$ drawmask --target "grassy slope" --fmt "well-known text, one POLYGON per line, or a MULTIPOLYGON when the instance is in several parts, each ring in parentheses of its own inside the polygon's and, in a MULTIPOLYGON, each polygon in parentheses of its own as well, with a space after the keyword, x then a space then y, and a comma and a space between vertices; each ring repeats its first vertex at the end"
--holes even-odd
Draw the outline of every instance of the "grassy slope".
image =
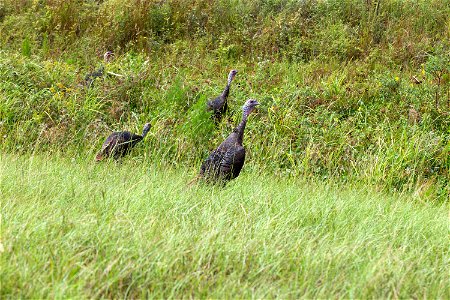
POLYGON ((125 54, 108 66, 109 70, 127 75, 125 80, 110 77, 97 81, 92 89, 79 88, 76 78, 82 72, 71 64, 27 58, 5 52, 5 57, 0 57, 0 72, 4 79, 0 87, 0 96, 5 100, 0 103, 2 146, 5 151, 24 152, 37 151, 69 151, 84 154, 97 150, 108 133, 115 130, 141 131, 142 124, 149 121, 153 124, 147 148, 153 158, 179 165, 197 165, 231 130, 242 116, 239 110, 245 98, 256 97, 262 104, 247 126, 245 142, 254 161, 260 168, 282 175, 290 174, 361 181, 392 190, 418 191, 425 197, 447 199, 449 191, 450 142, 448 129, 450 121, 445 110, 437 112, 433 107, 431 86, 407 84, 410 73, 404 73, 400 82, 395 82, 395 74, 380 66, 380 71, 365 70, 365 63, 353 62, 345 65, 331 62, 321 64, 317 61, 306 63, 277 62, 273 64, 242 62, 233 66, 241 71, 232 87, 231 114, 215 129, 205 111, 205 102, 211 96, 220 93, 227 70, 225 66, 218 67, 211 56, 204 60, 196 59, 193 67, 185 65, 189 55, 181 55, 177 66, 166 67, 166 62, 159 61, 146 67, 144 55, 125 54), (410 100, 421 104, 421 122, 416 124, 409 122, 407 104, 410 100), (215 78, 212 84, 206 78, 215 78))
POLYGON ((450 155, 449 40, 449 1, 400 1, 290 1, 183 0, 155 1, 6 0, 0 4, 0 163, 2 214, 1 294, 13 297, 86 296, 183 296, 386 297, 412 297, 449 298, 448 282, 448 208, 450 155), (256 97, 262 104, 247 128, 248 163, 242 176, 224 189, 184 186, 191 176, 185 167, 196 165, 226 136, 240 116, 239 108, 247 97, 256 97), (146 152, 143 159, 136 155, 121 165, 92 165, 90 158, 109 131, 125 128, 136 131, 149 119, 153 125, 151 136, 135 152, 146 152), (241 71, 232 87, 231 114, 215 129, 204 110, 205 101, 220 92, 230 68, 241 71), (82 86, 84 76, 99 66, 104 49, 113 49, 117 58, 106 69, 124 77, 107 76, 88 90, 82 86), (403 196, 375 193, 380 189, 408 192, 403 196), (182 167, 184 171, 163 169, 168 164, 182 167), (60 159, 56 151, 75 160, 60 159), (314 178, 306 182, 288 177, 314 178), (332 185, 336 179, 346 189, 332 185), (9 152, 27 154, 19 158, 9 152), (162 166, 151 165, 149 157, 162 166), (423 83, 414 85, 413 76, 423 83), (411 107, 419 114, 410 116, 411 107), (46 153, 29 157, 29 153, 46 153))
POLYGON ((0 4, 0 149, 14 153, 66 151, 84 156, 97 150, 109 131, 124 129, 140 131, 144 123, 150 121, 153 126, 147 149, 152 158, 176 165, 197 165, 228 133, 241 116, 240 107, 247 97, 257 98, 262 104, 246 128, 246 144, 251 147, 249 153, 258 169, 284 176, 289 175, 333 179, 372 184, 389 191, 417 192, 422 198, 448 200, 450 191, 450 96, 449 29, 450 2, 437 0, 333 1, 260 0, 254 1, 220 0, 119 1, 42 0, 6 0, 0 4), (205 112, 205 102, 220 93, 231 67, 240 71, 231 89, 229 116, 215 129, 205 112), (99 67, 106 48, 116 52, 115 60, 106 65, 106 70, 125 76, 106 76, 88 89, 83 86, 85 75, 99 67))
POLYGON ((18 156, 2 154, 0 161, 0 192, 2 196, 2 240, 4 251, 1 255, 1 296, 21 297, 115 297, 151 295, 158 297, 270 297, 354 297, 449 298, 448 283, 449 262, 448 227, 448 204, 419 202, 411 196, 387 195, 356 187, 343 189, 332 185, 294 179, 280 180, 270 176, 257 177, 247 168, 243 175, 223 189, 213 188, 200 185, 187 188, 186 183, 192 175, 182 171, 155 166, 147 160, 129 159, 119 166, 113 163, 95 164, 87 160, 54 157, 50 160, 42 156, 18 156))

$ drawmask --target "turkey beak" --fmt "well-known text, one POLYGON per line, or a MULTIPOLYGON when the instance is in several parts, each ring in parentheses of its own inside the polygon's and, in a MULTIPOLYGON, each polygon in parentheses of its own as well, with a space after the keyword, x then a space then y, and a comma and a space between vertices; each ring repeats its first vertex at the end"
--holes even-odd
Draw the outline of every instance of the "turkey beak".
POLYGON ((257 106, 261 104, 260 103, 256 101, 255 102, 253 109, 254 110, 256 110, 256 113, 258 111, 257 106))

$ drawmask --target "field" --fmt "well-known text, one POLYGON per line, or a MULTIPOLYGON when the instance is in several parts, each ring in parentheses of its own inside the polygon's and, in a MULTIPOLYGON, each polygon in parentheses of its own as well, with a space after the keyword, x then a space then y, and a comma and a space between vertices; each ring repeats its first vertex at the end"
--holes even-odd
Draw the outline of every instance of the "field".
POLYGON ((450 298, 449 286, 450 112, 450 1, 433 0, 349 0, 259 0, 251 1, 229 0, 0 0, 0 100, 1 298, 137 298, 141 297, 204 298, 450 298), (188 182, 198 174, 200 164, 241 120, 243 102, 251 97, 262 103, 249 119, 243 141, 248 153, 242 174, 223 188, 188 182), (153 126, 148 135, 122 162, 94 163, 93 158, 111 131, 128 130, 139 134, 147 121, 153 126), (206 109, 206 102, 222 93, 231 68, 239 71, 230 88, 229 112, 215 125, 206 109), (103 75, 90 82, 87 75, 103 68, 103 75), (107 49, 115 53, 108 63, 102 58, 107 49))
POLYGON ((412 197, 382 194, 365 186, 349 186, 342 188, 335 184, 295 179, 281 180, 271 175, 260 177, 251 170, 225 188, 210 187, 203 185, 186 186, 192 175, 183 170, 164 168, 146 160, 138 161, 128 160, 122 163, 93 164, 91 159, 77 160, 58 157, 50 160, 42 156, 22 156, 2 155, 0 163, 2 206, 2 297, 49 298, 72 297, 95 298, 179 297, 312 298, 336 297, 355 298, 448 298, 449 249, 448 236, 448 205, 425 203, 412 197))

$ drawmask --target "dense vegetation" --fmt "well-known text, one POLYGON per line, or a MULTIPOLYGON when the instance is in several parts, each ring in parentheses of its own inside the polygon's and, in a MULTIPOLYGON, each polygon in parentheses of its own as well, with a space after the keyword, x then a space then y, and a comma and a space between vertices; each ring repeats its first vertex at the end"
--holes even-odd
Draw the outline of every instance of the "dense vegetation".
POLYGON ((255 298, 449 298, 448 281, 449 268, 448 217, 450 186, 450 0, 349 0, 258 0, 254 1, 212 0, 5 0, 0 2, 0 159, 1 228, 0 251, 0 298, 136 298, 140 297, 255 298), (247 98, 257 98, 262 106, 251 116, 246 129, 247 162, 240 177, 223 188, 188 183, 198 172, 201 161, 230 131, 241 118, 241 106, 247 98), (110 161, 97 164, 92 161, 104 138, 113 130, 124 129, 140 132, 147 121, 153 125, 148 137, 121 164, 110 161), (222 92, 230 69, 240 70, 231 87, 230 113, 216 127, 205 110, 206 101, 222 92), (103 65, 107 73, 87 87, 84 76, 103 65), (107 49, 116 54, 109 64, 101 59, 107 49))
POLYGON ((247 171, 224 188, 201 185, 185 186, 191 175, 184 169, 163 168, 150 158, 118 164, 112 162, 93 164, 91 158, 62 158, 56 154, 50 161, 46 156, 5 154, 0 159, 0 182, 2 221, 2 239, 0 243, 0 294, 2 299, 32 298, 263 298, 415 298, 448 299, 449 249, 448 244, 448 205, 441 203, 422 203, 419 196, 385 195, 367 187, 350 184, 343 188, 335 184, 292 178, 278 180, 274 177, 247 171))
POLYGON ((3 151, 23 153, 32 151, 63 152, 69 155, 92 155, 110 130, 126 128, 138 131, 147 120, 153 124, 152 135, 137 151, 170 164, 198 167, 198 163, 230 130, 240 117, 240 108, 246 98, 255 97, 262 103, 259 113, 250 119, 245 142, 249 150, 249 162, 258 169, 284 176, 288 175, 364 182, 391 190, 412 191, 428 199, 447 199, 449 192, 450 141, 449 52, 450 1, 370 1, 300 1, 278 0, 243 1, 232 0, 210 1, 171 0, 167 1, 7 0, 0 3, 0 92, 1 142, 3 151), (218 94, 225 84, 227 73, 232 67, 240 71, 231 89, 231 113, 216 130, 204 111, 206 100, 218 94), (106 65, 106 70, 123 76, 105 76, 88 88, 83 84, 85 75, 100 66, 102 54, 108 49, 115 51, 115 60, 106 65))

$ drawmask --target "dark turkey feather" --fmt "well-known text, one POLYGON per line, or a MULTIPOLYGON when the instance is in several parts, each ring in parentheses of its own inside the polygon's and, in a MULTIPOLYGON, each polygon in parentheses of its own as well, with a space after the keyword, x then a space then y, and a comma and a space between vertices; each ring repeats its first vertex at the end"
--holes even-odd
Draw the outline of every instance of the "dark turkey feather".
POLYGON ((93 72, 86 75, 85 78, 86 84, 89 88, 97 77, 98 79, 104 75, 104 66, 101 66, 99 69, 93 72))
POLYGON ((211 112, 212 112, 212 116, 214 120, 217 124, 221 119, 228 109, 228 105, 227 101, 230 89, 230 86, 232 81, 237 73, 237 71, 235 70, 231 70, 229 74, 227 84, 224 90, 221 95, 220 95, 214 99, 207 102, 207 110, 211 112))
POLYGON ((243 138, 248 116, 259 103, 255 100, 251 99, 247 100, 243 108, 243 117, 241 122, 233 131, 218 147, 218 148, 211 152, 208 158, 203 163, 200 172, 200 176, 210 182, 225 181, 225 182, 235 178, 240 174, 245 161, 245 149, 243 146, 243 138))
POLYGON ((102 148, 96 156, 96 160, 99 161, 103 159, 111 156, 115 159, 125 156, 134 146, 144 138, 150 129, 150 125, 148 122, 144 127, 142 135, 138 135, 127 131, 118 132, 114 132, 108 136, 104 143, 103 142, 102 148))
POLYGON ((213 151, 203 164, 202 163, 200 174, 206 178, 210 180, 222 180, 227 181, 235 178, 239 175, 242 168, 244 164, 245 158, 245 147, 236 145, 235 147, 232 147, 222 150, 217 149, 213 151))

